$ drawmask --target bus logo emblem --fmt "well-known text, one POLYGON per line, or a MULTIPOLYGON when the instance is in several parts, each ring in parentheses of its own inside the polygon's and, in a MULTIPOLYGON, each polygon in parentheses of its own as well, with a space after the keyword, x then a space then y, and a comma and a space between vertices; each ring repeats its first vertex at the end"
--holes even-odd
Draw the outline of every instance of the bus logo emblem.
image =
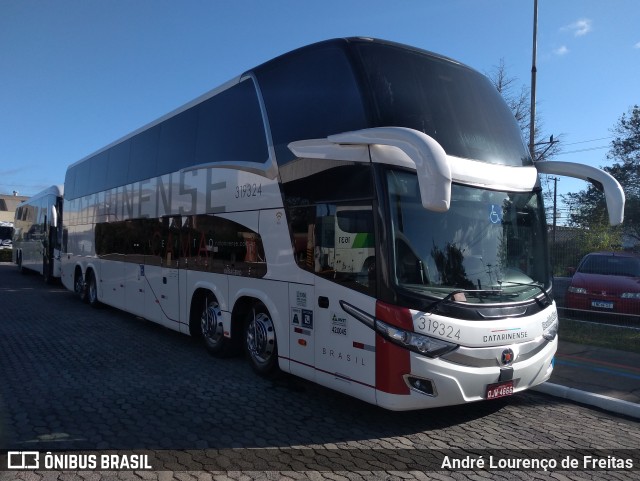
POLYGON ((502 365, 507 366, 511 364, 513 362, 514 358, 514 353, 512 349, 506 349, 502 352, 501 356, 500 361, 502 365))

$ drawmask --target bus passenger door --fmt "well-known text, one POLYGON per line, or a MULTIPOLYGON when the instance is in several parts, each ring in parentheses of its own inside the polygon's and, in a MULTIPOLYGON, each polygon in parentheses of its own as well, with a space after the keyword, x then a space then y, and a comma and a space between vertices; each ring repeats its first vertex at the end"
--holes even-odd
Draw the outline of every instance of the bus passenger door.
POLYGON ((316 280, 315 292, 317 305, 314 329, 316 337, 315 357, 316 369, 316 382, 372 403, 376 403, 375 390, 375 344, 375 334, 373 330, 348 314, 342 307, 341 302, 346 303, 370 315, 375 315, 375 299, 368 295, 353 290, 330 279, 319 277, 316 280))
POLYGON ((314 320, 316 381, 335 389, 375 403, 375 334, 373 329, 347 314, 340 303, 345 303, 370 315, 375 315, 375 257, 372 207, 370 203, 360 201, 325 204, 318 204, 315 209, 315 231, 313 236, 314 270, 316 274, 315 285, 315 297, 316 315, 314 320))

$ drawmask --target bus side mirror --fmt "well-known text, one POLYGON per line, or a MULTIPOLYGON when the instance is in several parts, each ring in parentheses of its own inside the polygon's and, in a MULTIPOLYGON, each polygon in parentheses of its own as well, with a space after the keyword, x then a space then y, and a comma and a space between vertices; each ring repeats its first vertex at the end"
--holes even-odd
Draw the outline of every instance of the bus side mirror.
POLYGON ((49 218, 51 227, 56 228, 58 227, 58 218, 57 211, 56 207, 52 205, 50 209, 50 213, 49 218))
POLYGON ((410 128, 398 127, 379 127, 331 135, 325 139, 312 139, 293 142, 288 145, 289 149, 298 157, 366 162, 370 161, 367 146, 374 145, 390 146, 398 148, 408 156, 408 166, 415 165, 422 204, 425 209, 437 212, 445 212, 449 210, 451 199, 452 173, 448 158, 444 149, 437 141, 428 135, 410 128))
POLYGON ((445 212, 449 210, 451 199, 451 189, 452 179, 451 168, 445 150, 436 140, 424 133, 409 128, 397 127, 378 127, 328 136, 328 140, 340 144, 354 144, 387 145, 399 148, 415 163, 422 204, 425 209, 437 212, 445 212))
POLYGON ((535 165, 539 173, 555 175, 561 175, 574 178, 578 178, 593 183, 597 189, 604 191, 610 223, 613 226, 621 224, 623 220, 624 216, 625 195, 621 186, 615 178, 606 172, 600 169, 586 165, 577 163, 556 161, 537 161, 535 165))

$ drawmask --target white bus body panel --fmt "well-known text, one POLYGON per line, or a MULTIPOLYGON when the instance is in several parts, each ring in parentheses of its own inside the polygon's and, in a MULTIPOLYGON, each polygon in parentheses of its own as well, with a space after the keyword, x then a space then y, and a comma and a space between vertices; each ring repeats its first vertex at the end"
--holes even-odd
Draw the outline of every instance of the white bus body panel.
MULTIPOLYGON (((499 372, 499 367, 472 367, 456 364, 440 359, 431 359, 411 352, 411 369, 414 376, 432 380, 436 388, 436 396, 429 396, 413 390, 407 395, 396 395, 377 391, 377 403, 382 407, 393 410, 403 410, 420 409, 462 404, 473 401, 485 400, 487 385, 498 382, 499 372)), ((514 393, 525 390, 548 380, 553 369, 553 360, 557 347, 557 337, 535 356, 513 365, 514 393)), ((504 348, 516 349, 518 345, 505 345, 504 348)))
POLYGON ((326 298, 326 307, 317 307, 315 325, 316 344, 315 351, 316 381, 323 385, 371 403, 376 404, 376 335, 373 330, 347 314, 340 306, 340 301, 347 298, 349 303, 364 312, 375 313, 375 299, 367 295, 347 289, 339 284, 317 276, 316 280, 315 293, 317 299, 326 298))

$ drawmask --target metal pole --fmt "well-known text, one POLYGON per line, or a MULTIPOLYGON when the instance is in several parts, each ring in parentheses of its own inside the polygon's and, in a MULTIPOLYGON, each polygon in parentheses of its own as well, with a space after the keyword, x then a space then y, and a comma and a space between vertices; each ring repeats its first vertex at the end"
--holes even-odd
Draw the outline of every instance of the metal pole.
POLYGON ((533 34, 533 51, 532 58, 531 81, 531 96, 530 119, 530 133, 529 146, 532 159, 535 160, 535 125, 536 103, 536 76, 537 70, 536 66, 537 48, 537 26, 538 4, 538 0, 534 0, 534 11, 533 34))
POLYGON ((557 187, 558 177, 554 177, 554 191, 553 210, 554 208, 553 215, 553 239, 554 249, 556 246, 556 237, 557 215, 557 187))

